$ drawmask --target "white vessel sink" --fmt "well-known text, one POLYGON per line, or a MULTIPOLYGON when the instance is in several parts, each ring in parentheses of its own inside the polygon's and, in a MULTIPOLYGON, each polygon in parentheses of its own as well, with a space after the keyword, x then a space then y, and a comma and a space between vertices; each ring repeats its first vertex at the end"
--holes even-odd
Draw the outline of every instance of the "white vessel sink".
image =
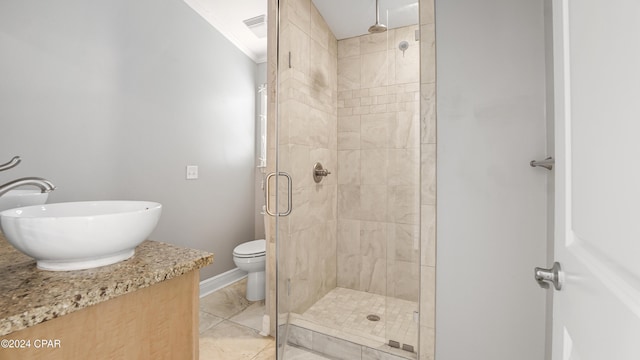
POLYGON ((38 189, 19 189, 15 190, 11 190, 5 194, 0 197, 0 211, 20 207, 35 205, 40 205, 45 203, 48 197, 49 193, 47 192, 43 193, 38 189))
POLYGON ((87 269, 112 264, 132 257, 136 246, 143 242, 156 226, 160 216, 162 207, 160 203, 143 201, 96 201, 92 202, 70 202, 31 206, 12 209, 0 212, 0 224, 8 242, 21 252, 37 260, 37 267, 44 270, 61 271, 87 269))

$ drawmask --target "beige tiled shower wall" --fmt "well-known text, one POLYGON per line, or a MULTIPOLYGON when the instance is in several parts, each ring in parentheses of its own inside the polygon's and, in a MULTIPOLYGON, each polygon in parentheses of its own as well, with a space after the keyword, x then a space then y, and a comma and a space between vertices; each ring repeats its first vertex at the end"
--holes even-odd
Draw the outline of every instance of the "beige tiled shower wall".
POLYGON ((418 302, 419 267, 420 123, 420 50, 416 35, 418 25, 393 29, 381 34, 370 34, 338 41, 338 231, 337 238, 338 260, 337 281, 339 286, 418 302), (407 41, 408 47, 404 52, 399 49, 399 43, 407 41))
MULTIPOLYGON (((337 181, 335 173, 337 157, 337 41, 314 5, 308 0, 283 0, 281 4, 280 27, 279 114, 279 160, 280 170, 289 173, 292 179, 293 212, 287 217, 281 217, 278 229, 281 253, 283 287, 287 278, 291 278, 291 291, 288 301, 290 311, 301 313, 336 286, 336 209, 337 181), (315 183, 312 176, 312 167, 317 161, 333 172, 319 184, 315 183)), ((282 208, 287 208, 285 195, 280 204, 282 208)), ((284 177, 282 182, 281 191, 284 191, 284 177)))
POLYGON ((421 269, 420 304, 420 360, 432 360, 436 357, 434 353, 435 335, 436 247, 436 104, 436 66, 434 0, 420 0, 420 15, 421 81, 421 116, 421 212, 421 269))
MULTIPOLYGON (((281 66, 288 64, 288 49, 292 49, 291 69, 280 72, 281 122, 280 143, 287 146, 285 157, 297 148, 303 148, 303 156, 295 156, 289 170, 294 176, 294 197, 302 196, 294 202, 294 210, 299 205, 307 218, 289 234, 288 218, 281 218, 281 266, 287 276, 280 276, 282 290, 288 275, 300 278, 304 286, 293 290, 291 305, 284 296, 279 299, 282 310, 301 312, 334 285, 345 286, 345 281, 378 293, 382 287, 401 297, 415 297, 417 276, 409 271, 405 284, 396 280, 406 265, 420 271, 420 359, 434 359, 435 310, 436 188, 435 45, 433 0, 420 0, 420 58, 415 58, 416 42, 408 38, 409 48, 403 55, 397 48, 396 33, 386 33, 392 40, 383 44, 374 37, 368 39, 354 38, 337 43, 309 0, 285 0, 281 2, 281 66), (309 172, 313 161, 318 160, 335 173, 319 186, 311 185, 302 173, 302 183, 297 183, 298 172, 309 172), (293 118, 309 116, 329 126, 328 132, 311 130, 317 125, 309 122, 292 124, 293 118), (349 266, 358 261, 367 263, 368 271, 357 270, 357 276, 345 276, 349 266), (415 68, 398 70, 398 61, 419 64, 420 82, 415 81, 415 68), (420 231, 421 263, 416 266, 416 231, 420 231), (420 174, 400 168, 420 160, 420 174), (405 158, 395 167, 377 165, 399 157, 405 158), (331 252, 339 254, 341 264, 334 262, 334 279, 331 270, 331 252), (354 254, 360 247, 366 251, 348 262, 344 254, 354 254), (382 272, 382 259, 388 259, 393 266, 382 272), (327 220, 308 213, 318 207, 327 220), (382 199, 390 205, 387 211, 376 208, 382 199), (372 145, 380 141, 386 150, 376 152, 372 145), (419 131, 419 144, 415 144, 410 131, 419 131), (392 274, 381 283, 375 279, 388 271, 392 274), (415 204, 415 191, 416 180, 420 192, 419 203, 415 204), (395 245, 379 247, 395 237, 395 245), (300 131, 312 131, 307 138, 300 131), (352 200, 358 207, 347 206, 352 200), (302 249, 306 241, 310 248, 302 249), (388 181, 382 186, 381 179, 388 181)), ((269 0, 269 61, 268 68, 269 102, 268 171, 275 171, 276 42, 276 0, 269 0)), ((275 290, 275 218, 267 218, 269 298, 267 306, 272 320, 276 317, 275 290)), ((276 322, 271 322, 273 335, 276 322)))

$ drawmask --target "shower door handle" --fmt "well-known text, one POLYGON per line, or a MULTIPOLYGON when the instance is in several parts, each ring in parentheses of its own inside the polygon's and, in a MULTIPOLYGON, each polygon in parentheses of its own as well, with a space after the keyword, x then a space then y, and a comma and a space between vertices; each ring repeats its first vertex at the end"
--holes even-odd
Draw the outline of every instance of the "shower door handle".
POLYGON ((284 172, 272 172, 267 175, 265 180, 266 184, 265 189, 265 211, 268 215, 273 216, 287 216, 291 213, 292 209, 292 181, 291 177, 288 173, 284 172), (288 206, 287 211, 282 213, 277 213, 271 212, 270 207, 270 179, 275 176, 283 176, 287 178, 287 186, 288 206))

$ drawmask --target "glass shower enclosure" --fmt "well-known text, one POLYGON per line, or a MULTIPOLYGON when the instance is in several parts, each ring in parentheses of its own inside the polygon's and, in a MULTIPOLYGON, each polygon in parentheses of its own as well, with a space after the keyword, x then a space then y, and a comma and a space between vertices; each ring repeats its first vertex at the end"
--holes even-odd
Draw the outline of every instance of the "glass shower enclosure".
POLYGON ((269 145, 268 210, 273 216, 268 218, 269 266, 277 271, 268 280, 275 320, 278 359, 287 359, 304 351, 336 358, 355 359, 368 352, 371 356, 383 356, 382 352, 409 359, 418 359, 421 261, 421 183, 420 48, 419 8, 417 0, 359 1, 347 6, 343 2, 323 0, 281 0, 269 15, 278 17, 277 48, 269 48, 277 57, 277 64, 270 63, 269 69, 276 72, 269 127, 269 145), (379 11, 379 23, 385 25, 386 31, 367 32, 376 21, 377 7, 379 11))

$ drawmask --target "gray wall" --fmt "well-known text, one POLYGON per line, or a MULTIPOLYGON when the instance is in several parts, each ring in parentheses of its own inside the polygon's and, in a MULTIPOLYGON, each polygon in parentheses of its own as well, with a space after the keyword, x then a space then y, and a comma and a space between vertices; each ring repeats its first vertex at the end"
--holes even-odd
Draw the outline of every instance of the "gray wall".
POLYGON ((164 206, 162 218, 151 239, 215 252, 214 264, 202 271, 203 278, 234 268, 231 254, 234 246, 254 238, 254 148, 256 63, 242 53, 180 0, 38 1, 2 0, 0 9, 0 162, 14 155, 22 155, 23 163, 17 168, 0 175, 0 182, 27 175, 47 177, 59 187, 50 197, 50 202, 105 199, 143 199, 161 202, 164 206), (199 180, 185 180, 185 165, 199 165, 199 180))
POLYGON ((541 360, 545 354, 545 293, 533 280, 533 267, 546 264, 546 202, 547 170, 528 167, 529 160, 546 156, 545 101, 545 46, 543 3, 529 0, 436 0, 437 108, 438 133, 437 160, 437 197, 436 360, 476 359, 511 360, 541 360))

